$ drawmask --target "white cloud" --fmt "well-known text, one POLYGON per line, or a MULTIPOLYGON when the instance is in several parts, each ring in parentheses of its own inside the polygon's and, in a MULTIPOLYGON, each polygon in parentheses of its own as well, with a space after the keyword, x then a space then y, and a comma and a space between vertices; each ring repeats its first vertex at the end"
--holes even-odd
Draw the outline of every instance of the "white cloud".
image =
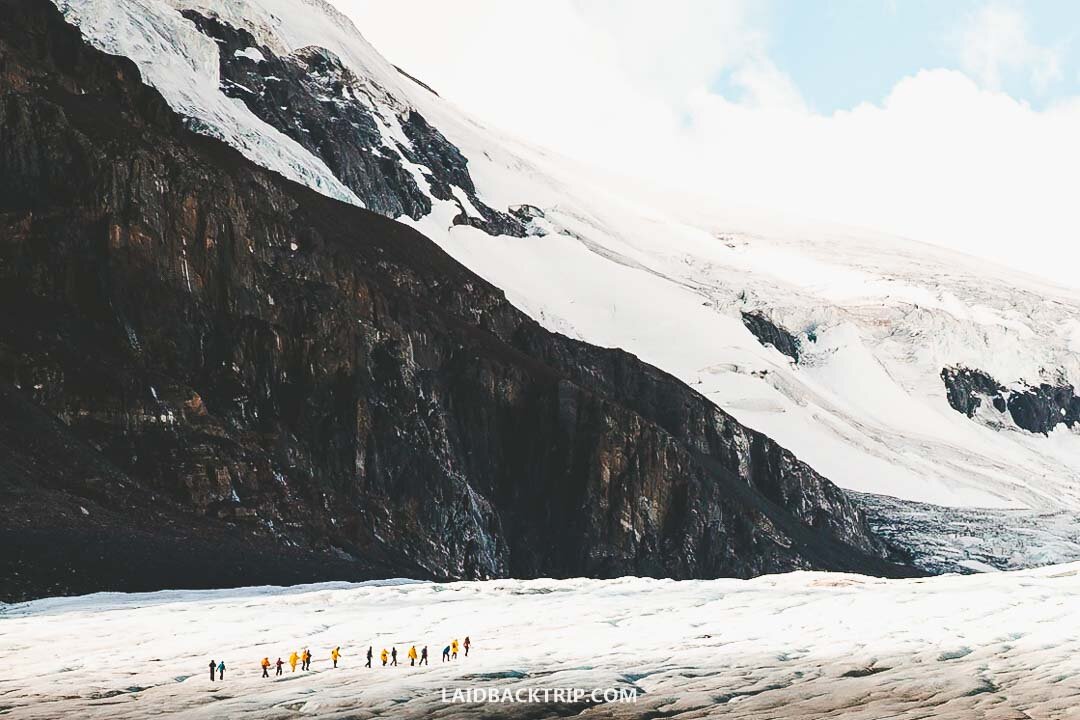
POLYGON ((573 6, 596 35, 611 44, 622 69, 634 84, 676 103, 681 103, 689 93, 708 87, 721 73, 748 63, 765 61, 766 37, 758 28, 757 4, 740 0, 670 0, 666 2, 651 0, 574 0, 573 6))
POLYGON ((962 68, 989 89, 1001 89, 1006 75, 1010 73, 1024 73, 1038 92, 1045 92, 1052 82, 1062 79, 1060 48, 1043 47, 1031 40, 1026 17, 1017 7, 992 2, 982 7, 969 18, 969 22, 957 32, 955 38, 962 68))
POLYGON ((1005 95, 986 91, 959 72, 937 69, 900 81, 882 106, 866 105, 825 118, 814 114, 751 110, 712 96, 701 96, 692 138, 688 142, 709 165, 724 170, 709 177, 703 172, 688 181, 708 185, 709 193, 733 203, 780 209, 803 215, 882 229, 983 256, 1076 285, 1076 271, 1066 260, 1075 258, 1080 222, 1073 197, 1072 169, 1080 162, 1080 148, 1074 129, 1080 122, 1080 106, 1062 106, 1040 112, 1005 95))
POLYGON ((619 175, 710 198, 717 204, 749 206, 879 229, 979 255, 1079 286, 1080 222, 1073 197, 1074 169, 1080 166, 1080 102, 1061 102, 1041 111, 996 90, 1010 72, 1027 72, 1048 82, 1061 73, 1057 61, 1029 41, 1026 25, 1004 6, 993 6, 975 18, 991 36, 967 43, 966 71, 932 70, 899 80, 886 100, 826 116, 808 110, 791 82, 768 58, 764 19, 753 14, 758 3, 685 2, 668 12, 666 4, 579 3, 565 0, 531 4, 476 0, 454 2, 335 0, 352 12, 362 30, 383 53, 477 116, 532 141, 619 175), (721 73, 740 97, 726 97, 712 89, 721 73))
POLYGON ((758 108, 777 108, 791 110, 806 110, 806 106, 798 90, 788 76, 781 71, 767 58, 759 58, 741 63, 731 74, 731 83, 743 90, 743 96, 739 99, 742 103, 758 108))

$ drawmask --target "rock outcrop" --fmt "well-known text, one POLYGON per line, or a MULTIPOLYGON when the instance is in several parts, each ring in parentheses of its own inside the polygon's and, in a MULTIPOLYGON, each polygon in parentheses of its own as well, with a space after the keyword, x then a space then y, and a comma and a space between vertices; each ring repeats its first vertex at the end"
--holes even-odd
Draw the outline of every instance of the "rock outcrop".
POLYGON ((759 310, 741 313, 743 323, 763 345, 771 345, 783 354, 798 362, 799 358, 800 346, 798 338, 788 330, 772 320, 763 312, 759 310))
POLYGON ((766 437, 745 428, 684 384, 622 351, 600 349, 547 332, 420 234, 377 214, 327 198, 251 164, 232 148, 190 131, 128 61, 90 49, 46 0, 0 0, 0 289, 0 404, 29 421, 0 423, 0 442, 11 450, 0 462, 0 492, 9 511, 0 525, 6 544, 0 567, 8 596, 104 589, 220 585, 398 574, 436 578, 653 575, 679 578, 752 575, 804 567, 905 575, 844 493, 766 437))
POLYGON ((1047 434, 1061 423, 1071 428, 1080 420, 1080 400, 1071 384, 1065 382, 1055 385, 1044 383, 1034 386, 1019 382, 1010 387, 1004 386, 984 371, 962 367, 945 367, 941 373, 950 406, 969 417, 973 417, 985 401, 999 414, 1010 417, 1017 426, 1032 433, 1047 434))

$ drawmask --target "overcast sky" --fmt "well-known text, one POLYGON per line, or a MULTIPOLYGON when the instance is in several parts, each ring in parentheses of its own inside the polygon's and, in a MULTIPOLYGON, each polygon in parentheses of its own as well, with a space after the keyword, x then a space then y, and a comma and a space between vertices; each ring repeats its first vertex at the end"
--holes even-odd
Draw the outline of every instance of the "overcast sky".
POLYGON ((475 117, 598 168, 713 197, 722 204, 780 210, 803 216, 871 227, 970 252, 1079 286, 1080 234, 1075 177, 1080 167, 1080 3, 1068 1, 1010 2, 911 0, 543 0, 332 0, 353 18, 361 32, 390 60, 426 82, 475 117))

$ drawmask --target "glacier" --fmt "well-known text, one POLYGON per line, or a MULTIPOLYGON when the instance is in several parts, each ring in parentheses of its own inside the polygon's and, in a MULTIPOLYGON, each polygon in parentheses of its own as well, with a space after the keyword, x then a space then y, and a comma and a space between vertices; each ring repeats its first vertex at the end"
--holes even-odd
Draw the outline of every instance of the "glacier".
POLYGON ((256 718, 310 716, 331 718, 532 717, 824 718, 1061 718, 1074 716, 1080 695, 1080 644, 1072 617, 1080 582, 1080 564, 1029 571, 889 581, 845 574, 797 573, 748 580, 676 581, 646 579, 493 581, 438 584, 393 580, 359 584, 334 583, 295 587, 93 595, 0 606, 0 704, 10 716, 26 720, 65 717, 124 719, 161 715, 180 718, 256 718), (454 690, 512 691, 531 688, 620 689, 637 692, 636 702, 539 704, 450 703, 454 690), (259 660, 285 658, 307 646, 314 656, 312 671, 262 679, 259 660), (380 667, 377 657, 382 648, 396 647, 401 658, 412 644, 429 647, 430 667, 380 667), (474 642, 470 655, 448 663, 438 661, 442 646, 467 636, 474 642), (209 658, 226 662, 226 681, 211 684, 206 673, 209 658), (341 646, 340 668, 332 669, 328 652, 341 646), (368 646, 376 652, 375 668, 362 667, 368 646))

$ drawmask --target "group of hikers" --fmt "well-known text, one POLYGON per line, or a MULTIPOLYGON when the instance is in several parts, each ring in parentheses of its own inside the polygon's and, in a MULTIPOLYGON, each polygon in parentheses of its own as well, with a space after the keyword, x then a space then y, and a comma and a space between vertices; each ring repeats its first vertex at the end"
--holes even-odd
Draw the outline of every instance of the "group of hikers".
MULTIPOLYGON (((471 645, 471 640, 467 635, 461 644, 456 638, 442 650, 442 661, 446 662, 457 659, 460 648, 464 650, 464 655, 468 656, 471 645)), ((300 653, 292 652, 288 660, 292 672, 295 672, 297 663, 301 663, 301 670, 311 670, 312 653, 306 648, 300 653)), ((406 655, 410 661, 410 666, 428 665, 428 647, 424 645, 418 653, 416 646, 411 645, 406 655)), ((272 664, 268 655, 261 660, 262 677, 268 678, 270 666, 276 667, 275 676, 282 676, 285 663, 280 657, 272 664)), ((380 659, 384 667, 389 665, 398 666, 398 649, 392 645, 390 651, 384 648, 380 651, 380 659)), ((223 680, 226 667, 224 661, 218 662, 211 660, 209 664, 211 681, 223 680)), ((331 651, 330 656, 334 668, 338 668, 338 662, 341 656, 340 645, 331 651)), ((372 645, 367 650, 365 667, 371 668, 374 654, 372 645)))
MULTIPOLYGON (((443 649, 442 658, 444 662, 457 658, 460 648, 464 648, 464 653, 467 657, 471 646, 471 640, 467 635, 463 643, 459 644, 458 640, 454 639, 450 644, 443 649)), ((406 655, 410 661, 410 666, 429 665, 428 646, 423 646, 418 655, 416 645, 411 645, 406 655)), ((383 666, 398 666, 397 658, 398 654, 396 647, 392 647, 389 652, 384 647, 379 654, 383 666)), ((373 652, 373 647, 369 646, 366 657, 365 667, 372 668, 373 652)))
MULTIPOLYGON (((300 654, 294 651, 290 654, 288 662, 292 672, 295 672, 298 660, 301 664, 301 670, 310 670, 310 667, 312 655, 309 649, 305 648, 300 654)), ((260 664, 262 671, 262 677, 269 677, 269 669, 272 664, 267 656, 262 659, 260 664)), ((340 647, 335 647, 330 654, 335 669, 341 655, 340 651, 340 647)), ((276 666, 276 676, 282 675, 285 662, 279 657, 274 665, 276 666)))

